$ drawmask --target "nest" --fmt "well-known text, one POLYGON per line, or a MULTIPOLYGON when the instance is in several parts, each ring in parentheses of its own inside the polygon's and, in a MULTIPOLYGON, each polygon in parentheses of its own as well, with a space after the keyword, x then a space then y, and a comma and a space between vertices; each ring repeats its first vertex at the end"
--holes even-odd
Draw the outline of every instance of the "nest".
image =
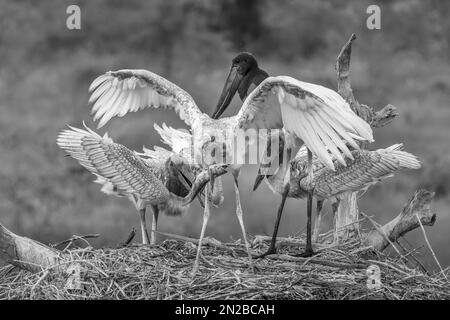
MULTIPOLYGON (((450 299, 449 268, 434 274, 428 274, 417 267, 413 267, 405 255, 401 257, 390 257, 361 247, 359 240, 353 240, 338 246, 319 247, 318 254, 311 258, 296 258, 285 254, 297 252, 304 243, 304 238, 284 238, 280 243, 280 254, 253 261, 254 271, 249 268, 248 258, 241 242, 222 243, 211 239, 203 246, 199 269, 196 275, 191 275, 196 253, 195 242, 169 239, 156 246, 140 245, 133 244, 127 247, 95 249, 91 247, 64 249, 71 257, 70 264, 79 266, 81 271, 76 288, 67 285, 72 275, 57 269, 33 273, 10 266, 0 267, 0 299, 398 299, 450 299), (367 267, 379 266, 381 282, 379 288, 369 288, 367 267)), ((267 250, 267 239, 257 237, 252 239, 252 251, 267 250)))

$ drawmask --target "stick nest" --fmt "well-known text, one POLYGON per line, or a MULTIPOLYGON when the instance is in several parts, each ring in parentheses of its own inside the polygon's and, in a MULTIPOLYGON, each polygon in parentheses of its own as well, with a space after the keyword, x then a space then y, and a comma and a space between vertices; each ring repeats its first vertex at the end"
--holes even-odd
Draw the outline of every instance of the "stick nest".
MULTIPOLYGON (((311 258, 294 258, 285 253, 295 253, 304 246, 304 238, 285 238, 279 241, 279 254, 254 261, 254 272, 249 269, 248 258, 241 242, 221 243, 209 238, 203 246, 199 269, 196 275, 191 274, 196 252, 196 244, 186 241, 169 239, 156 246, 133 245, 122 248, 93 249, 93 247, 64 249, 70 259, 62 263, 80 266, 80 288, 75 289, 67 287, 68 280, 71 276, 65 271, 60 271, 56 268, 33 274, 10 265, 0 268, 0 299, 400 299, 450 299, 449 267, 442 272, 431 274, 413 266, 407 258, 413 254, 391 257, 361 247, 359 240, 354 240, 338 246, 316 246, 318 254, 311 258), (368 289, 366 268, 371 265, 377 265, 381 272, 381 288, 373 290, 368 289)), ((252 240, 252 252, 267 250, 267 237, 257 237, 252 240)))

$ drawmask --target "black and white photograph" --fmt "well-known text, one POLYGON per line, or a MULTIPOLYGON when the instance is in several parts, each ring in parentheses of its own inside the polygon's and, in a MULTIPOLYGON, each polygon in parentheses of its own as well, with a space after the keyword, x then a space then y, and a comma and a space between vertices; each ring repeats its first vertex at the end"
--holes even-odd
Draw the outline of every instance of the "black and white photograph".
POLYGON ((280 300, 298 303, 307 300, 450 300, 450 2, 442 0, 277 0, 41 0, 0 0, 0 300, 147 300, 167 318, 182 319, 242 316, 286 318, 287 307, 280 300))

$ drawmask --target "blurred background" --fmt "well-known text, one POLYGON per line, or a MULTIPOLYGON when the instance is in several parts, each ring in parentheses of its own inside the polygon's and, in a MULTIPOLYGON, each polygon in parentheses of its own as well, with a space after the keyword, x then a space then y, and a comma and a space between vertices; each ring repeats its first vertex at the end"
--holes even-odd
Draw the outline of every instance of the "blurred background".
MULTIPOLYGON (((450 216, 450 105, 450 2, 437 0, 357 1, 180 0, 122 1, 117 0, 77 1, 10 1, 0 0, 0 222, 15 232, 48 243, 56 243, 76 234, 99 233, 100 237, 91 242, 95 247, 114 246, 125 239, 132 228, 138 226, 138 214, 126 198, 113 198, 101 193, 91 174, 57 148, 55 141, 58 132, 68 124, 80 127, 83 120, 94 129, 88 104, 88 86, 95 77, 105 71, 126 68, 144 68, 157 73, 179 85, 190 93, 204 112, 211 113, 217 101, 233 57, 240 51, 249 51, 255 54, 262 68, 272 75, 289 75, 302 80, 336 88, 335 59, 352 32, 356 34, 351 63, 351 79, 356 99, 377 109, 391 103, 397 107, 400 116, 387 127, 375 130, 375 142, 370 148, 385 147, 401 142, 423 161, 423 169, 416 171, 404 171, 383 183, 371 188, 360 201, 360 209, 383 225, 395 216, 417 188, 424 187, 437 193, 432 208, 439 215, 434 227, 425 229, 442 266, 450 265, 450 216), (81 9, 81 30, 67 30, 66 7, 76 3, 81 9), (381 30, 368 30, 366 9, 372 3, 381 7, 381 30)), ((111 121, 106 128, 113 139, 135 150, 161 144, 152 122, 165 123, 175 127, 185 126, 173 113, 157 110, 142 112, 111 121)), ((256 193, 251 191, 256 171, 256 167, 248 166, 241 173, 242 204, 249 234, 271 234, 279 199, 263 184, 256 193)), ((232 177, 224 177, 225 201, 223 207, 213 210, 206 234, 224 241, 241 237, 236 217, 232 177)), ((160 217, 160 231, 195 237, 199 236, 202 211, 196 201, 184 217, 160 217)), ((305 232, 306 202, 290 199, 287 204, 279 235, 284 236, 305 232)), ((425 245, 421 230, 406 234, 407 241, 418 247, 425 245)), ((426 246, 420 249, 430 268, 436 267, 426 246)), ((236 98, 225 115, 236 114, 241 102, 236 98)), ((326 230, 333 225, 329 206, 322 230, 326 230)))

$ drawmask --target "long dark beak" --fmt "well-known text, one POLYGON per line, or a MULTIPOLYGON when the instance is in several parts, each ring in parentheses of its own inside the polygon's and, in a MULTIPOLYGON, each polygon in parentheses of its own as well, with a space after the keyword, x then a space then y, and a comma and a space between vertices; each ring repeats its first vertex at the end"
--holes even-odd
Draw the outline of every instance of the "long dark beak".
POLYGON ((191 190, 192 184, 195 179, 195 177, 191 170, 190 169, 185 167, 186 166, 181 166, 180 168, 174 169, 176 170, 178 175, 178 179, 183 185, 186 189, 187 190, 191 190))
POLYGON ((265 177, 265 176, 261 174, 260 170, 259 168, 257 176, 254 183, 253 190, 253 191, 257 191, 256 190, 265 177))
POLYGON ((212 116, 213 119, 218 119, 221 115, 226 109, 230 103, 236 92, 243 77, 238 72, 238 66, 233 65, 227 78, 216 108, 212 116))

